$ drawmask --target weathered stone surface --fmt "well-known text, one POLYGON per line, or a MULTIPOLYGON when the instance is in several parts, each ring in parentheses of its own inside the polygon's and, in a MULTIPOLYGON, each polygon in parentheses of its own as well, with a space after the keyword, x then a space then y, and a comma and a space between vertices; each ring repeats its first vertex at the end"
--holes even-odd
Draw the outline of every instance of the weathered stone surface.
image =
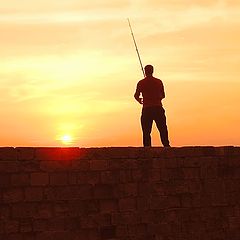
POLYGON ((210 240, 215 239, 222 240, 229 239, 238 240, 240 235, 240 148, 231 146, 219 147, 198 147, 164 148, 161 147, 145 148, 126 147, 99 148, 0 148, 0 239, 30 240, 66 240, 146 240, 182 239, 186 240, 199 239, 210 240))

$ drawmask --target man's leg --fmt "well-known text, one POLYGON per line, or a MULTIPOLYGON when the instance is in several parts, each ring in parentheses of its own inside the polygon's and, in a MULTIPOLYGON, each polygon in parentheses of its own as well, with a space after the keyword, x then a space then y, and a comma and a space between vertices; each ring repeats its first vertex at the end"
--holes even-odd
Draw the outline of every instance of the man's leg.
POLYGON ((170 146, 169 143, 168 135, 168 131, 166 123, 166 120, 165 111, 163 107, 158 107, 156 111, 155 121, 158 129, 160 133, 161 141, 163 145, 163 146, 167 147, 170 146))
POLYGON ((143 143, 144 147, 149 146, 151 146, 151 134, 153 119, 151 115, 152 115, 149 109, 144 109, 142 110, 141 123, 143 135, 143 143))

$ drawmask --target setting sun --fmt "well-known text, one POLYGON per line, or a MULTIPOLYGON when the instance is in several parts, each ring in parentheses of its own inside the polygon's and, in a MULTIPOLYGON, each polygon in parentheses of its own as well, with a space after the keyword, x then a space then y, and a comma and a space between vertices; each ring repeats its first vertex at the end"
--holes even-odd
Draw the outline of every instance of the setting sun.
POLYGON ((72 137, 68 135, 65 135, 61 137, 61 139, 62 143, 68 145, 66 144, 71 144, 72 142, 72 137))

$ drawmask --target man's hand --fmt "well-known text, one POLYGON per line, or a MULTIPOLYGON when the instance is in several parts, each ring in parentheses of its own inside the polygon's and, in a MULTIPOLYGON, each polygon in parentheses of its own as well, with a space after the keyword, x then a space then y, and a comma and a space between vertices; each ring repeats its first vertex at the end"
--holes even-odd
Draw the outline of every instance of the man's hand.
POLYGON ((138 98, 137 101, 141 104, 143 104, 143 98, 138 98))
POLYGON ((136 100, 137 101, 141 104, 143 104, 143 98, 140 97, 140 93, 141 93, 139 89, 138 84, 137 87, 136 91, 134 95, 134 97, 136 100))

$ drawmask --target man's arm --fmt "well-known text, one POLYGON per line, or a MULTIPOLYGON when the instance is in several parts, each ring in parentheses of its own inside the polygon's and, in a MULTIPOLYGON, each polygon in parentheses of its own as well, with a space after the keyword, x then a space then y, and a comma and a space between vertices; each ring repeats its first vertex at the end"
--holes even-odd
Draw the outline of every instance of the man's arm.
POLYGON ((141 92, 139 86, 139 84, 137 84, 136 93, 135 91, 134 97, 136 100, 137 101, 141 104, 143 104, 143 100, 144 99, 140 98, 140 94, 141 92))
POLYGON ((165 98, 165 95, 164 86, 161 80, 161 100, 165 98))

